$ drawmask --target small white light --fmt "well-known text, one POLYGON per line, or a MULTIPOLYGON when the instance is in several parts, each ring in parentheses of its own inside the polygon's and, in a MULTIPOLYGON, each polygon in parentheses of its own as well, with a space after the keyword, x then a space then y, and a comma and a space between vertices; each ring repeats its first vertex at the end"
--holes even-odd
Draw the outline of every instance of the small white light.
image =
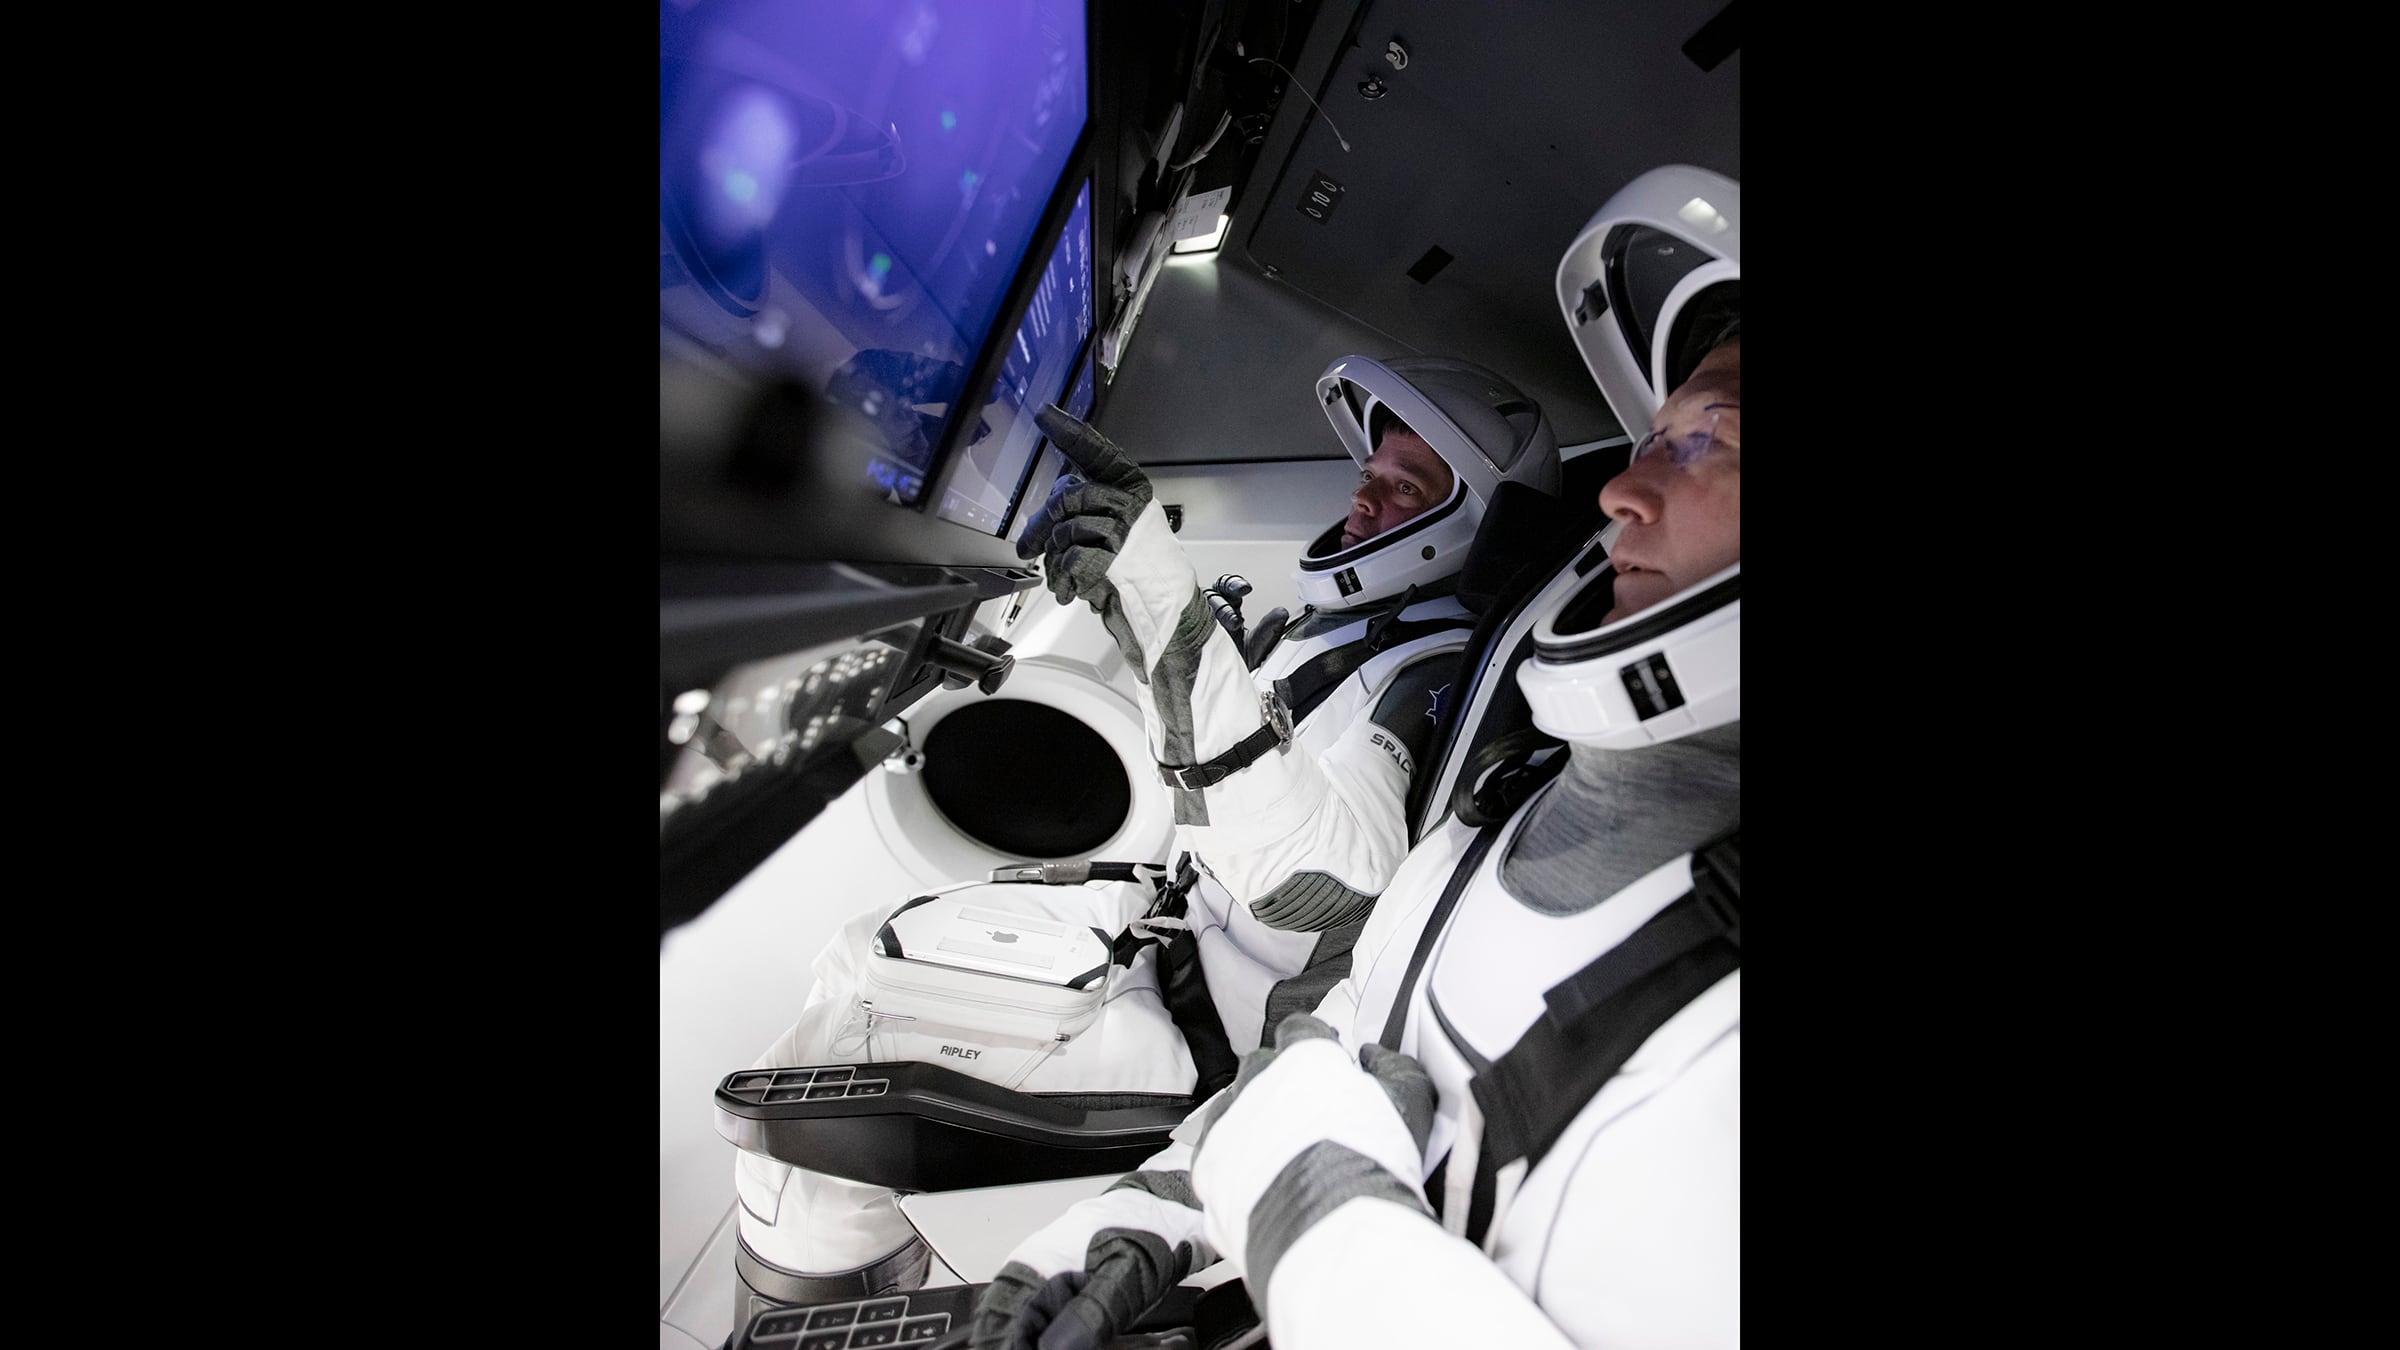
POLYGON ((1220 248, 1229 225, 1229 217, 1220 213, 1215 229, 1210 234, 1180 241, 1174 244, 1172 252, 1176 254, 1185 254, 1212 251, 1220 248))
POLYGON ((1705 228, 1714 233, 1722 233, 1731 223, 1705 200, 1695 197, 1682 206, 1678 213, 1681 218, 1695 226, 1705 228))
POLYGON ((709 690, 694 689, 678 695, 674 703, 674 710, 680 713, 695 714, 706 709, 710 700, 709 690))

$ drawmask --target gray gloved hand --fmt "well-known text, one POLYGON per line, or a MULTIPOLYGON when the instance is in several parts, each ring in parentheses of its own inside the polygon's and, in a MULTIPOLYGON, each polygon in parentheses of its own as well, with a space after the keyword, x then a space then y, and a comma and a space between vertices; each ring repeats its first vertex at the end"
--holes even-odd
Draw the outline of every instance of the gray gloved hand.
POLYGON ((1332 1028, 1312 1015, 1293 1014, 1276 1029, 1275 1045, 1245 1055, 1234 1084, 1203 1108, 1191 1171, 1211 1244, 1241 1266, 1255 1302, 1265 1312, 1274 1264, 1307 1229, 1342 1205, 1364 1197, 1431 1214, 1418 1181, 1434 1112, 1435 1090, 1424 1068, 1409 1056, 1369 1043, 1353 1062, 1332 1028))
POLYGON ((1196 651, 1207 633, 1188 620, 1211 623, 1191 566, 1174 538, 1145 475, 1123 450, 1087 424, 1052 405, 1038 410, 1035 420, 1076 472, 1062 475, 1015 545, 1019 558, 1042 557, 1047 586, 1062 605, 1081 599, 1097 612, 1142 682, 1168 650, 1196 651))
POLYGON ((1200 1232, 1201 1219, 1184 1170, 1143 1170, 1127 1175, 1100 1196, 1070 1207, 1062 1216, 1021 1243, 978 1300, 969 1322, 973 1350, 1097 1350, 1152 1306, 1180 1279, 1218 1259, 1200 1232))

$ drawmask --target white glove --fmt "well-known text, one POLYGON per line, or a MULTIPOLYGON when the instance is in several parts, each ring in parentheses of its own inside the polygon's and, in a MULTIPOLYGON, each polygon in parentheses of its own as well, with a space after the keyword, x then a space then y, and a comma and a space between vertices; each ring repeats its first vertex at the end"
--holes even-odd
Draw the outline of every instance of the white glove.
POLYGON ((1204 1107, 1191 1171, 1209 1242, 1243 1269, 1253 1301, 1264 1316, 1274 1264, 1302 1233, 1338 1208, 1361 1198, 1395 1203, 1430 1216, 1419 1180, 1436 1097, 1430 1078, 1415 1060, 1371 1042, 1354 1062, 1331 1027, 1308 1014, 1292 1014, 1276 1030, 1275 1045, 1245 1056, 1234 1084, 1204 1107))

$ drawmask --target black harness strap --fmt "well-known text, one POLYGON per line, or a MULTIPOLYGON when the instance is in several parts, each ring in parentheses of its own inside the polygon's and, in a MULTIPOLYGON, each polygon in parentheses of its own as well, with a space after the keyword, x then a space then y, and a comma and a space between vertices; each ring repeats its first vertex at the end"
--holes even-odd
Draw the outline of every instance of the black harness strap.
POLYGON ((1427 920, 1400 984, 1378 1042, 1387 1048, 1397 1050, 1400 1045, 1412 991, 1450 915, 1498 833, 1497 826, 1482 829, 1455 868, 1452 877, 1427 920))
POLYGON ((1415 590, 1413 586, 1392 609, 1370 620, 1362 638, 1325 651, 1301 664, 1276 683, 1277 693, 1296 725, 1374 656, 1410 641, 1439 632, 1473 628, 1477 620, 1471 615, 1452 615, 1420 620, 1401 620, 1397 617, 1414 600, 1415 590))
POLYGON ((1162 779, 1167 786, 1198 790, 1223 781, 1278 746, 1288 743, 1291 723, 1288 719, 1279 726, 1272 719, 1223 753, 1200 764, 1188 766, 1157 765, 1162 779))
POLYGON ((1485 1119, 1465 1235, 1480 1245, 1492 1218, 1498 1170, 1520 1158, 1536 1167, 1579 1113, 1659 1027, 1740 965, 1740 851, 1738 830, 1695 851, 1692 858, 1693 890, 1663 909, 1627 939, 1545 993, 1546 1011, 1507 1053, 1469 1084, 1485 1119))
POLYGON ((1434 633, 1472 627, 1475 621, 1469 616, 1450 616, 1426 620, 1398 621, 1395 617, 1410 599, 1405 595, 1401 605, 1370 621, 1362 638, 1321 653, 1275 682, 1274 695, 1266 724, 1212 760, 1191 766, 1158 765, 1162 781, 1169 786, 1195 791, 1225 780, 1291 739, 1292 729, 1318 707, 1367 661, 1388 648, 1434 633))
MULTIPOLYGON (((1152 903, 1142 916, 1142 920, 1164 917, 1182 920, 1188 906, 1188 894, 1197 881, 1198 873, 1187 850, 1180 857, 1170 877, 1157 883, 1158 889, 1152 903)), ((1145 935, 1135 926, 1130 926, 1115 937, 1111 945, 1111 964, 1127 967, 1144 947, 1159 943, 1161 939, 1154 935, 1145 935)))
MULTIPOLYGON (((1193 1101, 1202 1101, 1231 1083, 1238 1070, 1239 1057, 1231 1050, 1230 1039, 1208 988, 1198 953, 1198 939, 1187 932, 1180 940, 1164 941, 1129 928, 1112 943, 1112 962, 1128 967, 1144 946, 1159 945, 1158 973, 1162 1000, 1192 1056, 1196 1072, 1193 1101)), ((1173 881, 1164 885, 1144 918, 1185 918, 1189 893, 1199 877, 1189 851, 1178 859, 1173 881)))
POLYGON ((1195 1066, 1194 1102, 1203 1101, 1230 1085, 1237 1075, 1239 1062, 1207 985, 1196 938, 1189 938, 1162 945, 1160 953, 1161 994, 1172 1020, 1185 1041, 1195 1066))

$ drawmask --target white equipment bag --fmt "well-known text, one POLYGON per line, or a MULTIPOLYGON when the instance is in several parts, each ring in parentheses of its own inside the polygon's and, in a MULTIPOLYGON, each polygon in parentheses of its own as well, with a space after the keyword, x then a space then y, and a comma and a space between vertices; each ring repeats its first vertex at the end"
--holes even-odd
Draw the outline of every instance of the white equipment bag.
MULTIPOLYGON (((865 1032, 862 1061, 919 1061, 941 1065, 1014 1089, 1052 1052, 1092 1025, 1100 1013, 1111 979, 1111 938, 1097 926, 1073 921, 1081 916, 1107 923, 1124 904, 1082 888, 992 884, 912 899, 895 910, 881 927, 863 965, 860 1010, 865 1032)), ((1138 901, 1137 887, 1110 887, 1138 901)))

